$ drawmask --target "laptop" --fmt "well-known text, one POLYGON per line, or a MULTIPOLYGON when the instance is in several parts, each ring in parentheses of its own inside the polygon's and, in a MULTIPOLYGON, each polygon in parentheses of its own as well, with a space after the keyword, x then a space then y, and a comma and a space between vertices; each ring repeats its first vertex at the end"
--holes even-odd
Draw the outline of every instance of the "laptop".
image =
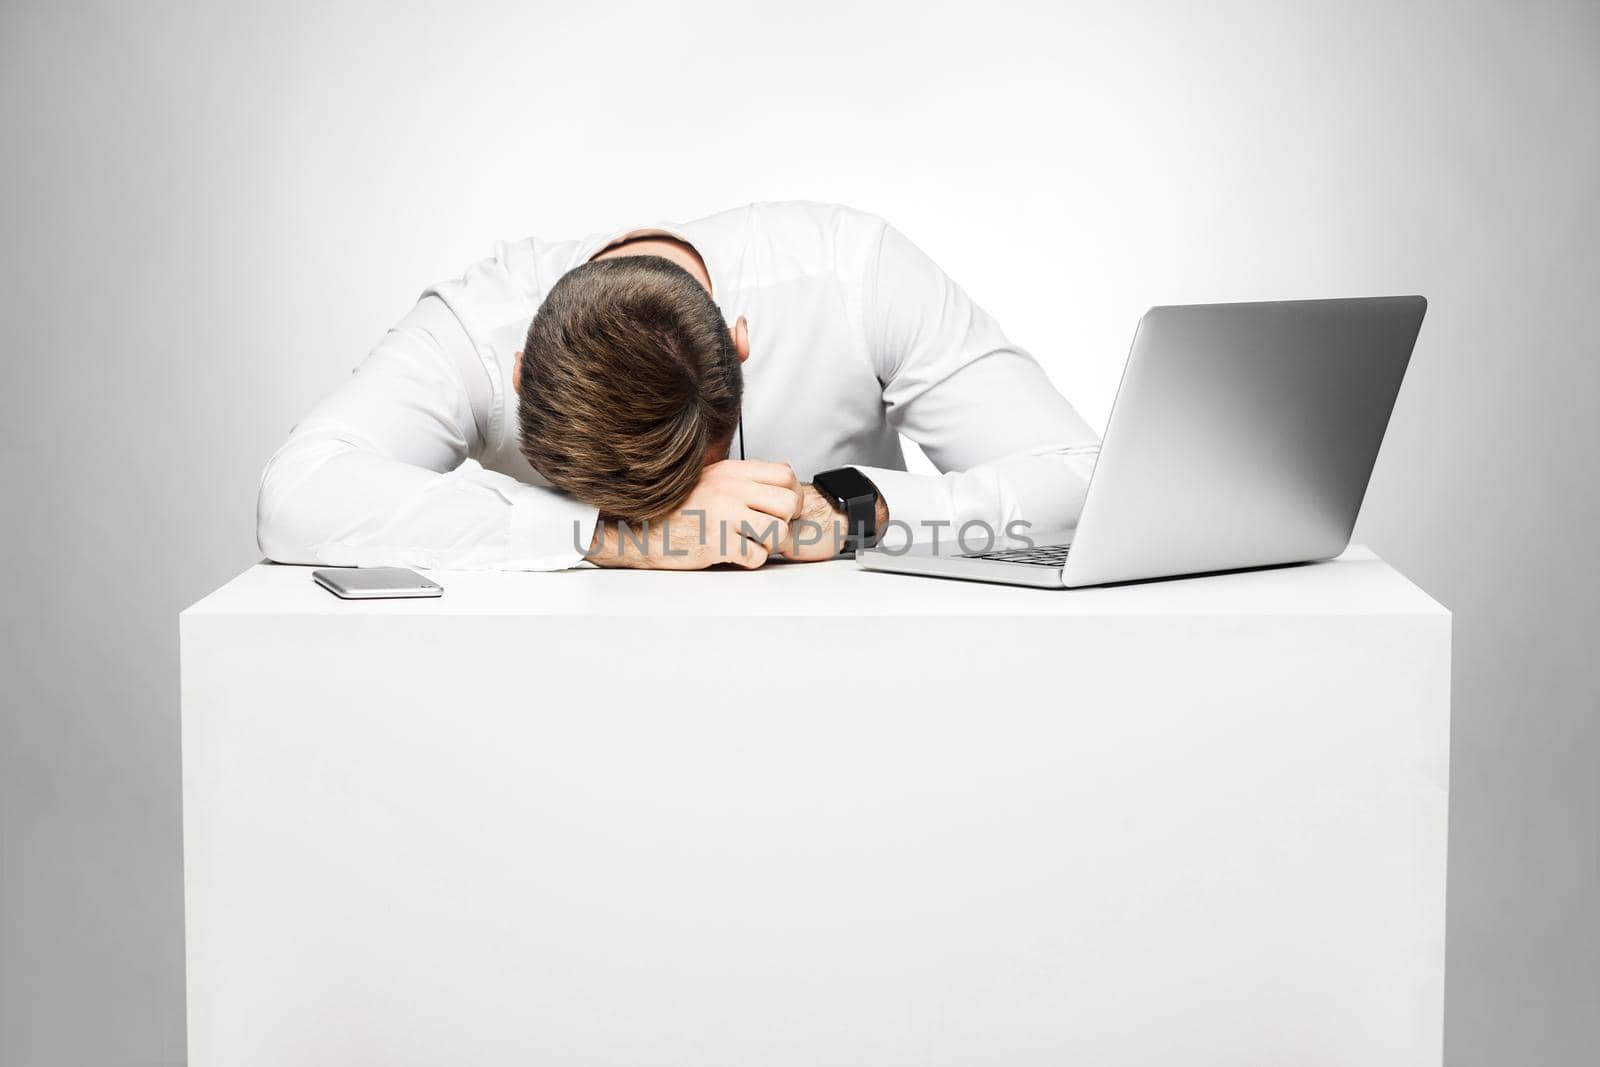
POLYGON ((1050 588, 1072 588, 1332 559, 1346 549, 1427 306, 1422 296, 1155 307, 1138 324, 1078 523, 1069 531, 1033 532, 1018 540, 991 540, 991 533, 903 547, 882 546, 859 553, 859 565, 872 570, 1050 588))

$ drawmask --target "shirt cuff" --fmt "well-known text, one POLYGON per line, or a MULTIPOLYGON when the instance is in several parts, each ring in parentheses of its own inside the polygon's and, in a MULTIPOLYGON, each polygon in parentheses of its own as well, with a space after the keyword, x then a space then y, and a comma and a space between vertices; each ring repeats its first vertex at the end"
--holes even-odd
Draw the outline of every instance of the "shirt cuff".
POLYGON ((551 570, 571 568, 582 564, 589 549, 598 520, 598 510, 551 490, 529 487, 533 492, 519 495, 514 499, 510 522, 511 550, 519 567, 535 570, 551 570))
POLYGON ((899 550, 916 541, 927 541, 934 532, 944 535, 954 520, 954 507, 943 476, 914 474, 905 471, 862 466, 855 467, 873 483, 887 506, 890 521, 887 529, 879 531, 878 544, 892 551, 899 550))

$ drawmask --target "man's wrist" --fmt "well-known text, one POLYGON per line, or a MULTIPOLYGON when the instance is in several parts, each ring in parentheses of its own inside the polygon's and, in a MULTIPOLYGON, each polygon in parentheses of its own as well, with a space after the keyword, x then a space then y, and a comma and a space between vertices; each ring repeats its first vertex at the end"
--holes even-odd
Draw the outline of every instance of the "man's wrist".
MULTIPOLYGON (((800 521, 811 523, 821 528, 821 540, 832 547, 835 555, 845 547, 850 531, 847 527, 847 517, 811 483, 804 483, 802 487, 803 500, 800 521)), ((875 539, 881 538, 889 523, 890 515, 887 503, 881 493, 877 493, 875 503, 875 539)))
POLYGON ((610 518, 603 515, 597 519, 588 553, 584 557, 585 561, 603 568, 625 568, 643 566, 643 555, 636 552, 632 554, 622 551, 619 529, 622 520, 610 518))

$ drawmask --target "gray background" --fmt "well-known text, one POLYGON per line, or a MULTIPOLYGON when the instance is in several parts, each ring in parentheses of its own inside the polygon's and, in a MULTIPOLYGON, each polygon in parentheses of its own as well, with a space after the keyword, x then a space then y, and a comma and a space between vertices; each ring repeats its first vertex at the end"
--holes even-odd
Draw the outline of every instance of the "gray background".
POLYGON ((0 300, 5 337, 0 483, 7 582, 0 664, 0 1064, 175 1064, 184 1058, 176 613, 253 560, 253 498, 259 468, 298 415, 349 370, 421 289, 526 232, 562 237, 651 217, 687 217, 754 199, 835 199, 885 214, 946 265, 1102 426, 1134 320, 1151 303, 1417 291, 1432 307, 1357 534, 1456 613, 1446 1056, 1450 1064, 1591 1064, 1600 1040, 1600 727, 1595 669, 1600 379, 1594 312, 1600 281, 1600 5, 983 5, 810 3, 767 14, 754 5, 285 5, 8 3, 0 8, 0 300))

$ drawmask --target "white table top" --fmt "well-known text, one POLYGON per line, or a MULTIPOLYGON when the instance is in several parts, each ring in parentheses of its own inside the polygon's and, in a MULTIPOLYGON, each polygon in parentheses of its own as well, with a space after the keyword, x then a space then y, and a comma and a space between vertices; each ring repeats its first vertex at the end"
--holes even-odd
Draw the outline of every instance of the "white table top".
POLYGON ((847 560, 818 564, 774 564, 753 572, 730 569, 695 572, 610 571, 588 568, 552 573, 428 572, 446 591, 439 599, 341 601, 312 582, 311 568, 260 563, 183 612, 190 617, 233 615, 642 616, 1018 616, 1449 615, 1444 608, 1369 551, 1354 546, 1336 561, 1302 566, 1082 590, 1044 590, 863 571, 847 560))

